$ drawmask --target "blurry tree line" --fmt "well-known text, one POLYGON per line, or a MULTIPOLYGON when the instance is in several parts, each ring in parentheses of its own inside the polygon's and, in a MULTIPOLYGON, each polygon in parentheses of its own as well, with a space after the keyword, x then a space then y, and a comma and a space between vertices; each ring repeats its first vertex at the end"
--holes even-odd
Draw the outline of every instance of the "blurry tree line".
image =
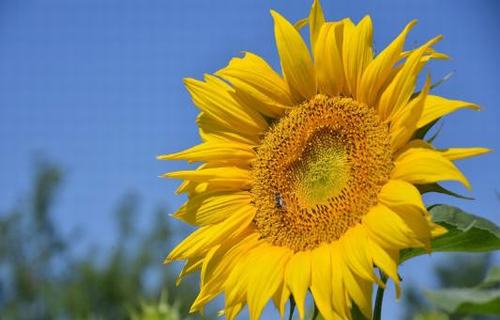
POLYGON ((173 234, 167 222, 168 216, 165 208, 160 207, 151 215, 152 221, 145 230, 136 229, 136 215, 140 206, 140 198, 132 193, 125 196, 118 205, 115 213, 118 239, 112 250, 102 252, 100 248, 92 248, 88 254, 75 255, 75 249, 81 237, 77 234, 65 238, 60 232, 58 223, 54 221, 53 208, 64 179, 61 171, 56 165, 42 161, 37 165, 31 192, 23 197, 21 203, 7 212, 0 212, 0 319, 155 319, 162 315, 171 320, 180 319, 179 314, 187 314, 189 306, 197 291, 197 285, 190 279, 182 286, 175 288, 175 270, 161 263, 173 234))
MULTIPOLYGON (((115 214, 118 238, 112 250, 105 252, 100 247, 92 248, 88 254, 75 254, 75 248, 82 236, 77 233, 68 238, 63 236, 54 220, 52 211, 64 178, 61 171, 56 165, 42 161, 37 165, 31 191, 22 198, 22 202, 7 212, 0 212, 0 319, 97 319, 172 320, 187 319, 189 307, 198 291, 197 277, 188 277, 180 287, 175 287, 176 271, 171 267, 166 267, 161 263, 174 233, 169 227, 166 209, 160 206, 151 216, 152 220, 148 228, 140 230, 136 227, 136 220, 140 205, 139 195, 131 193, 123 197, 116 207, 115 214)), ((449 259, 435 267, 435 274, 439 288, 462 287, 472 287, 481 282, 492 263, 492 255, 450 255, 449 259)), ((495 319, 491 317, 457 314, 445 314, 426 299, 420 289, 408 283, 404 285, 403 303, 405 312, 404 320, 478 320, 495 319)), ((215 318, 215 312, 210 310, 203 318, 215 318)), ((190 315, 190 320, 200 316, 190 315)))

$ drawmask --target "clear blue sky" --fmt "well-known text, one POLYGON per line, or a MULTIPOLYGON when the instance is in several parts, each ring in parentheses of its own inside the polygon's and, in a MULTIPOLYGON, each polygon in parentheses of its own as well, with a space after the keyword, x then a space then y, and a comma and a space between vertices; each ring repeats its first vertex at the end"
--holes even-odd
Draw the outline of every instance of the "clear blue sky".
MULTIPOLYGON (((112 211, 121 195, 133 189, 143 197, 145 213, 159 204, 166 204, 173 209, 185 199, 172 195, 177 183, 156 178, 163 172, 185 167, 183 163, 167 163, 154 160, 156 155, 186 148, 198 141, 195 119, 197 112, 182 84, 182 78, 188 76, 200 78, 204 72, 214 72, 244 49, 266 57, 274 66, 278 66, 269 9, 274 8, 292 20, 298 20, 307 14, 311 1, 247 1, 83 0, 0 0, 0 212, 10 208, 20 201, 19 195, 29 190, 35 156, 41 155, 62 165, 66 173, 65 186, 56 207, 57 222, 67 237, 77 226, 89 233, 86 242, 110 246, 114 240, 112 211)), ((486 146, 499 151, 500 93, 500 1, 439 1, 427 0, 397 1, 323 0, 327 17, 336 19, 348 16, 357 21, 365 14, 371 14, 375 27, 375 46, 379 52, 410 19, 417 18, 419 23, 410 36, 408 44, 412 48, 439 33, 446 37, 436 48, 453 56, 451 61, 431 63, 432 77, 437 79, 454 70, 455 76, 435 92, 444 96, 473 101, 483 106, 483 112, 462 111, 448 118, 437 142, 438 146, 486 146)), ((500 154, 496 153, 458 163, 473 184, 474 202, 440 198, 428 199, 456 204, 499 223, 498 202, 495 192, 500 191, 499 176, 500 154)), ((434 255, 413 260, 401 269, 405 282, 418 281, 418 286, 427 287, 434 285, 429 274, 430 266, 442 257, 434 255)), ((389 297, 384 307, 386 319, 397 319, 398 305, 389 297)), ((466 192, 460 185, 449 184, 455 191, 466 192)), ((168 251, 158 253, 159 261, 168 251)), ((149 216, 145 214, 141 222, 146 223, 149 216)))

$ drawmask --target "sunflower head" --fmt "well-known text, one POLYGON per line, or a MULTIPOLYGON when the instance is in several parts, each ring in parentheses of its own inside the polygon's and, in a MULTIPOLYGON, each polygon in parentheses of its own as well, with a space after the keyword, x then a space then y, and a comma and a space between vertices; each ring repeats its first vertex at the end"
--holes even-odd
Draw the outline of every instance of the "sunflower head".
POLYGON ((203 306, 221 293, 225 298, 223 313, 227 319, 234 319, 247 304, 251 319, 259 318, 265 305, 271 298, 282 316, 287 301, 292 295, 296 302, 300 318, 304 319, 305 299, 309 292, 324 319, 351 319, 351 306, 356 305, 366 317, 371 318, 371 285, 381 282, 372 269, 377 267, 394 281, 399 296, 399 277, 397 271, 400 249, 421 246, 431 251, 430 239, 447 231, 432 222, 419 191, 420 187, 454 179, 469 188, 469 183, 452 161, 488 152, 483 148, 463 148, 437 149, 421 137, 428 127, 447 114, 462 108, 479 109, 475 104, 431 95, 429 76, 422 88, 415 88, 419 74, 429 60, 447 58, 432 47, 442 38, 436 37, 418 47, 404 51, 405 40, 416 21, 409 22, 391 43, 376 56, 372 46, 372 23, 369 15, 356 24, 349 19, 326 21, 319 2, 315 0, 308 18, 294 26, 278 13, 272 11, 277 48, 282 68, 278 74, 260 56, 246 52, 243 57, 232 59, 226 67, 201 80, 185 79, 186 86, 200 112, 198 122, 202 142, 192 148, 159 158, 202 163, 197 169, 168 173, 164 176, 184 180, 177 192, 187 194, 188 199, 173 216, 198 227, 168 255, 167 261, 185 260, 186 264, 178 278, 200 270, 200 292, 190 310, 201 311, 203 306), (309 30, 309 46, 298 30, 307 23, 309 30))
POLYGON ((251 191, 256 209, 254 223, 262 236, 275 245, 287 246, 295 251, 313 249, 323 242, 329 242, 339 239, 349 228, 358 224, 363 216, 377 201, 377 196, 383 184, 389 180, 391 170, 393 166, 387 125, 380 122, 378 116, 373 109, 350 98, 334 97, 318 94, 290 111, 268 130, 257 150, 256 160, 252 167, 253 185, 251 191))

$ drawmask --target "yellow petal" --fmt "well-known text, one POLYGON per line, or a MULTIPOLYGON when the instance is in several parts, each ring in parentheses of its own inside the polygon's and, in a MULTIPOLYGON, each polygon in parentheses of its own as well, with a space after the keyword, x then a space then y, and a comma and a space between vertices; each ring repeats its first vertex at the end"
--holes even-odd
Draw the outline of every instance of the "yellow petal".
POLYGON ((380 99, 378 108, 381 119, 387 119, 390 115, 395 114, 404 106, 407 104, 415 89, 416 81, 419 74, 423 66, 421 60, 428 49, 443 37, 438 36, 412 52, 398 73, 382 94, 380 99))
POLYGON ((418 128, 422 127, 431 122, 442 117, 443 116, 458 110, 461 109, 466 108, 474 110, 478 110, 480 109, 478 105, 468 102, 457 100, 452 100, 448 99, 438 96, 432 95, 428 95, 424 107, 422 114, 418 122, 417 126, 418 128))
POLYGON ((251 233, 250 235, 246 235, 225 241, 223 245, 217 247, 210 259, 205 259, 203 265, 201 284, 200 287, 201 289, 199 294, 191 307, 191 312, 200 311, 204 305, 214 298, 224 290, 224 281, 233 268, 237 261, 250 250, 258 244, 258 239, 259 235, 255 233, 251 233))
POLYGON ((357 86, 366 68, 371 62, 373 58, 372 43, 372 36, 373 32, 372 23, 370 16, 365 16, 356 27, 348 22, 344 24, 343 47, 343 53, 342 55, 347 89, 349 89, 350 96, 357 97, 357 86))
POLYGON ((361 277, 372 282, 377 282, 377 278, 373 272, 373 267, 371 259, 367 254, 366 247, 367 249, 367 234, 365 228, 358 224, 357 226, 350 228, 342 237, 340 241, 342 242, 343 258, 350 268, 350 269, 361 277))
POLYGON ((200 137, 203 142, 213 141, 216 142, 222 142, 226 141, 233 142, 240 142, 246 144, 254 145, 258 145, 260 139, 259 134, 255 133, 250 134, 239 131, 225 127, 218 122, 212 117, 203 112, 201 112, 196 119, 199 130, 200 137))
POLYGON ((270 97, 261 91, 254 88, 242 81, 236 80, 232 81, 232 83, 235 87, 234 97, 240 104, 254 109, 258 111, 267 117, 272 119, 276 119, 281 117, 285 111, 293 107, 294 104, 291 102, 287 104, 282 104, 276 101, 274 98, 270 97))
POLYGON ((314 52, 318 37, 320 31, 322 26, 325 22, 325 19, 321 5, 319 0, 314 0, 309 16, 310 38, 312 50, 314 52))
POLYGON ((392 210, 402 218, 406 225, 411 231, 408 236, 412 238, 413 245, 411 246, 418 247, 423 247, 428 251, 426 252, 431 252, 431 242, 432 236, 431 231, 432 227, 431 216, 427 212, 423 212, 410 205, 401 205, 403 206, 391 207, 392 210))
POLYGON ((475 147, 473 148, 450 148, 442 150, 439 150, 442 155, 449 160, 458 160, 466 158, 472 157, 491 152, 492 150, 487 148, 475 147))
MULTIPOLYGON (((354 301, 360 310, 366 317, 367 319, 371 319, 371 304, 372 286, 372 282, 361 278, 354 273, 347 267, 346 263, 341 261, 338 265, 343 268, 342 274, 343 276, 343 281, 345 285, 345 289, 348 294, 348 299, 354 301)), ((351 309, 353 304, 350 301, 347 303, 351 309)))
POLYGON ((180 284, 184 277, 194 272, 199 270, 202 266, 203 261, 204 257, 202 256, 197 256, 199 257, 194 257, 187 260, 183 268, 179 274, 176 279, 176 287, 180 284))
POLYGON ((224 315, 227 320, 232 320, 236 319, 236 317, 243 308, 244 304, 240 303, 226 309, 222 315, 224 315))
POLYGON ((182 179, 197 182, 208 182, 215 185, 222 185, 236 189, 244 189, 250 187, 251 176, 250 171, 236 167, 217 167, 215 168, 208 168, 200 170, 189 170, 172 172, 164 174, 163 177, 182 179))
POLYGON ((179 209, 173 216, 186 222, 191 224, 195 224, 200 226, 218 223, 232 215, 244 206, 250 206, 252 198, 249 192, 243 192, 206 192, 192 196, 186 203, 182 205, 179 209))
POLYGON ((381 204, 377 204, 369 210, 369 211, 363 218, 363 222, 371 238, 375 240, 381 247, 396 249, 401 249, 411 247, 420 247, 424 245, 424 243, 420 242, 417 236, 404 220, 395 212, 386 206, 381 204))
MULTIPOLYGON (((421 60, 423 62, 427 62, 431 59, 438 59, 445 60, 449 59, 449 56, 443 53, 437 52, 434 48, 430 47, 428 47, 424 55, 421 60)), ((414 49, 402 52, 400 56, 402 58, 406 58, 410 56, 413 52, 419 49, 420 48, 416 48, 414 49)))
POLYGON ((324 319, 331 319, 335 317, 332 307, 332 288, 331 268, 330 248, 327 244, 322 244, 311 251, 311 287, 310 287, 315 303, 324 319))
POLYGON ((350 313, 348 303, 349 300, 347 299, 348 295, 346 291, 347 290, 345 280, 345 263, 342 258, 342 253, 341 249, 339 245, 339 241, 335 241, 330 244, 332 270, 331 271, 332 303, 333 304, 335 313, 342 319, 350 319, 350 313))
POLYGON ((307 25, 308 25, 309 21, 309 19, 308 18, 304 18, 299 20, 295 23, 294 22, 294 27, 299 31, 307 25))
POLYGON ((421 139, 416 139, 411 141, 407 144, 395 154, 396 157, 400 154, 409 149, 414 148, 421 148, 434 150, 439 153, 447 159, 452 161, 459 160, 466 158, 478 156, 492 151, 491 149, 479 147, 465 148, 456 148, 438 149, 434 149, 431 144, 421 139))
POLYGON ((391 180, 385 184, 380 192, 379 197, 380 203, 386 205, 403 219, 405 223, 411 231, 411 236, 418 242, 424 245, 426 249, 430 250, 431 230, 430 217, 423 203, 421 194, 413 185, 401 180, 391 180))
POLYGON ((315 66, 319 92, 327 94, 331 96, 337 96, 340 94, 344 84, 344 73, 342 57, 343 22, 331 22, 327 23, 324 23, 318 36, 316 47, 314 52, 315 56, 315 66))
POLYGON ((375 105, 375 99, 377 99, 379 95, 379 91, 390 74, 391 71, 396 62, 400 60, 400 55, 403 49, 407 34, 413 27, 416 23, 416 20, 409 22, 397 38, 378 55, 367 67, 363 74, 362 79, 359 85, 358 101, 364 102, 368 105, 375 105))
POLYGON ((279 288, 278 288, 273 296, 273 302, 275 306, 278 310, 280 315, 280 319, 284 319, 285 310, 286 304, 290 297, 290 291, 286 285, 282 282, 279 288))
POLYGON ((298 31, 283 17, 275 11, 271 11, 274 21, 276 43, 284 75, 290 87, 298 98, 297 100, 301 100, 309 98, 316 93, 315 79, 313 62, 307 47, 298 31))
POLYGON ((379 198, 380 202, 390 207, 394 207, 410 205, 420 208, 424 212, 426 212, 426 209, 423 203, 421 194, 416 187, 409 183, 405 181, 401 180, 389 180, 382 188, 379 194, 379 198))
MULTIPOLYGON (((250 269, 252 252, 262 245, 262 242, 255 247, 248 251, 237 259, 224 284, 225 292, 225 314, 229 319, 229 313, 232 308, 241 304, 243 307, 246 303, 246 296, 250 275, 250 269)), ((233 317, 237 316, 237 312, 234 312, 233 317)), ((239 307, 238 312, 242 309, 239 307)))
POLYGON ((255 214, 255 208, 250 206, 246 206, 241 208, 238 212, 222 222, 214 225, 210 225, 202 227, 193 232, 171 251, 166 260, 168 262, 175 260, 187 259, 187 258, 204 254, 214 246, 218 244, 224 239, 228 239, 236 235, 240 235, 248 226, 251 222, 255 214))
POLYGON ((290 257, 291 251, 284 247, 280 247, 268 245, 256 248, 253 253, 251 260, 251 266, 247 295, 250 319, 259 319, 262 311, 264 307, 282 283, 284 274, 284 268, 290 257))
POLYGON ((245 109, 234 100, 229 93, 230 88, 220 80, 206 74, 205 82, 189 78, 184 80, 186 86, 192 97, 194 104, 217 121, 220 125, 230 129, 237 130, 252 134, 258 134, 265 131, 268 126, 263 117, 257 111, 250 109, 245 109))
POLYGON ((311 280, 311 255, 310 251, 299 251, 294 254, 288 263, 285 273, 285 280, 286 284, 294 296, 300 319, 304 319, 305 315, 305 301, 307 293, 311 280))
POLYGON ((425 103, 424 109, 420 118, 418 122, 417 127, 421 128, 427 124, 448 114, 464 108, 475 110, 480 110, 479 105, 469 102, 457 100, 452 100, 448 99, 438 96, 429 95, 425 103))
MULTIPOLYGON (((191 196, 202 193, 206 192, 225 191, 241 191, 240 184, 234 183, 225 183, 222 181, 209 181, 211 180, 204 181, 184 180, 176 191, 179 194, 183 193, 187 193, 191 196)), ((204 163, 194 170, 196 171, 200 171, 208 169, 227 168, 227 166, 216 163, 204 163)), ((250 168, 238 168, 242 170, 250 168)), ((163 177, 167 177, 168 174, 164 174, 163 177)))
POLYGON ((414 134, 417 128, 417 123, 422 113, 424 105, 431 83, 430 77, 428 77, 423 89, 419 95, 412 100, 398 112, 391 117, 390 132, 391 145, 393 150, 397 150, 406 144, 414 134))
POLYGON ((279 103, 284 104, 289 104, 291 101, 290 93, 286 83, 279 74, 275 72, 263 58, 251 52, 244 52, 243 58, 233 58, 226 67, 216 72, 216 74, 230 81, 238 79, 239 80, 246 83, 257 90, 274 99, 279 103))
POLYGON ((238 162, 248 162, 254 158, 255 158, 254 146, 237 142, 222 142, 210 141, 195 146, 183 151, 171 154, 163 155, 156 158, 160 160, 187 160, 190 162, 204 162, 217 161, 219 162, 224 161, 228 162, 233 161, 238 162))
POLYGON ((399 300, 400 294, 400 282, 399 277, 397 271, 397 267, 399 260, 399 250, 394 250, 383 248, 375 241, 370 238, 368 242, 369 251, 372 257, 374 264, 384 272, 388 277, 392 279, 395 284, 396 288, 396 296, 399 300))
POLYGON ((229 256, 228 258, 235 262, 225 271, 224 276, 226 278, 224 282, 225 298, 225 316, 229 319, 231 313, 233 318, 234 318, 246 303, 246 294, 248 286, 249 276, 249 268, 251 268, 251 262, 252 254, 256 249, 264 244, 258 233, 254 233, 250 241, 251 247, 245 247, 245 243, 239 243, 242 247, 239 251, 244 254, 233 256, 229 256), (228 272, 230 276, 226 276, 228 272))
MULTIPOLYGON (((200 286, 203 287, 206 283, 207 270, 208 272, 208 276, 209 278, 212 270, 213 269, 207 268, 209 264, 216 254, 221 247, 221 245, 220 244, 213 247, 208 251, 203 260, 203 262, 200 273, 200 286)), ((216 259, 218 258, 217 256, 216 259)))
POLYGON ((243 58, 233 58, 226 67, 216 72, 217 75, 232 83, 236 90, 237 97, 244 95, 257 101, 262 105, 258 110, 268 115, 278 115, 283 112, 284 106, 288 106, 293 104, 293 98, 287 85, 286 81, 271 68, 263 58, 246 51, 243 58))
POLYGON ((466 187, 470 190, 470 185, 467 179, 453 163, 438 152, 433 150, 421 148, 411 148, 400 154, 395 161, 395 167, 392 173, 392 179, 400 179, 415 184, 424 184, 433 183, 446 180, 452 180, 461 182, 466 187))
POLYGON ((437 224, 433 223, 431 223, 431 232, 432 238, 438 237, 447 233, 448 231, 447 229, 437 224))
POLYGON ((403 153, 410 149, 414 148, 429 149, 433 150, 433 148, 431 144, 423 140, 419 139, 414 139, 409 142, 401 148, 395 152, 393 158, 397 158, 403 153))
MULTIPOLYGON (((383 92, 385 92, 388 87, 393 81, 400 72, 404 64, 398 61, 394 67, 390 70, 385 78, 384 82, 378 92, 378 94, 375 98, 373 105, 378 107, 379 105, 380 98, 383 92)), ((418 63, 417 70, 421 70, 430 59, 437 59, 441 57, 441 55, 437 56, 434 52, 432 48, 428 48, 426 52, 422 57, 418 63)), ((401 55, 401 59, 405 58, 417 50, 419 48, 406 52, 408 54, 402 53, 401 55)))

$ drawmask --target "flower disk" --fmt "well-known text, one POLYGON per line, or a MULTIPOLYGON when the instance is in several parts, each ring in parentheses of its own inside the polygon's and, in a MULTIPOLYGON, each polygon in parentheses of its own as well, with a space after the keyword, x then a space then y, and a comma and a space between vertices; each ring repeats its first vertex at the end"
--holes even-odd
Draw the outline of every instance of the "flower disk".
POLYGON ((254 183, 251 191, 257 211, 254 222, 262 237, 279 246, 286 246, 296 251, 315 248, 321 243, 339 239, 350 227, 355 226, 377 201, 377 196, 381 188, 388 180, 393 166, 387 125, 382 124, 374 109, 349 98, 330 98, 324 95, 317 95, 293 109, 269 130, 258 149, 253 171, 254 183))

